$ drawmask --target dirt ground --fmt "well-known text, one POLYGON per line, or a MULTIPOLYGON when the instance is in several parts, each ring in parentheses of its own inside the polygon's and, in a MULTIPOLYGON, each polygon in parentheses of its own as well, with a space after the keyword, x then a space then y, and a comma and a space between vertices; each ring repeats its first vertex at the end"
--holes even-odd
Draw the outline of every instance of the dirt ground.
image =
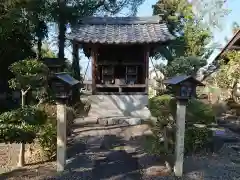
MULTIPOLYGON (((152 156, 144 154, 139 144, 141 144, 141 138, 132 138, 133 136, 140 137, 144 134, 150 133, 149 128, 145 125, 141 125, 129 127, 120 127, 116 126, 108 127, 101 127, 97 125, 91 127, 87 127, 77 126, 74 132, 75 136, 75 140, 69 149, 67 169, 63 174, 56 174, 56 163, 52 162, 35 164, 28 164, 25 168, 19 169, 5 168, 7 172, 0 175, 0 180, 40 180, 49 179, 61 180, 65 179, 94 180, 99 180, 100 175, 106 179, 124 180, 124 178, 138 180, 140 177, 139 173, 141 172, 141 178, 145 180, 172 180, 176 178, 169 176, 153 177, 147 174, 150 167, 162 166, 162 164, 157 163, 158 160, 152 156), (125 167, 124 172, 121 172, 121 167, 125 167)), ((186 157, 184 163, 184 180, 198 180, 202 179, 207 180, 236 180, 240 179, 240 160, 238 163, 239 155, 239 149, 231 147, 236 146, 240 147, 240 142, 230 142, 228 143, 222 143, 223 145, 218 152, 211 154, 203 154, 186 157)), ((6 146, 5 153, 1 152, 9 163, 11 165, 15 166, 16 162, 12 156, 17 157, 16 146, 13 145, 12 147, 6 146)), ((7 166, 6 161, 0 161, 2 166, 7 166)), ((232 136, 238 136, 234 134, 229 134, 232 136)))

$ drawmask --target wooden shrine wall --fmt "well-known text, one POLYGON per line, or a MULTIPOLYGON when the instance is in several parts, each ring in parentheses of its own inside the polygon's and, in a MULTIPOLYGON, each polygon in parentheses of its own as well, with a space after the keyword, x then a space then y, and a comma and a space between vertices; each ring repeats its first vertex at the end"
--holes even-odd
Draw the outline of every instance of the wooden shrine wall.
POLYGON ((125 46, 121 45, 102 45, 93 47, 91 51, 92 63, 92 82, 93 94, 147 94, 148 86, 148 59, 149 55, 148 48, 142 45, 129 45, 125 46))

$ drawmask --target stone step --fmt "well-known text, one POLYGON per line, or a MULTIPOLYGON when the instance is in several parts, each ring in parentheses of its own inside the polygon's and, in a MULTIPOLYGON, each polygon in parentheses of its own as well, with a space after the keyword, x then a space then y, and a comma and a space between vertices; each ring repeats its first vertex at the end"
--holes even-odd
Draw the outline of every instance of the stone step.
MULTIPOLYGON (((151 116, 149 109, 146 107, 147 103, 147 96, 143 95, 94 95, 90 97, 91 103, 91 108, 87 116, 101 118, 107 117, 106 118, 118 116, 129 116, 137 118, 145 119, 149 119, 151 116)), ((130 123, 132 123, 132 120, 130 120, 130 123)), ((104 120, 103 124, 106 123, 104 120)))
POLYGON ((98 124, 105 126, 118 125, 139 125, 143 123, 143 120, 141 118, 137 118, 122 116, 118 116, 114 117, 108 117, 98 118, 98 124))

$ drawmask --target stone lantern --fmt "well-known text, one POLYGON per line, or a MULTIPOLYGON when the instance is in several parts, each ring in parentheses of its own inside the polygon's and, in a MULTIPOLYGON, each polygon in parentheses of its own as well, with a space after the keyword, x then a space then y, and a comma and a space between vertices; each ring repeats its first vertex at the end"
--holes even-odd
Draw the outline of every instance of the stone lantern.
POLYGON ((57 171, 63 171, 65 167, 66 161, 66 138, 67 140, 66 132, 67 116, 66 105, 72 93, 72 87, 78 85, 79 81, 75 79, 67 73, 63 72, 64 73, 55 73, 50 80, 50 85, 52 90, 53 90, 55 98, 57 105, 57 171))
POLYGON ((191 98, 195 98, 196 96, 196 87, 199 86, 203 86, 205 85, 193 77, 191 76, 183 75, 181 76, 176 76, 171 78, 164 81, 164 84, 171 87, 173 91, 175 97, 180 100, 187 100, 191 98))
POLYGON ((80 82, 71 76, 67 73, 66 72, 62 72, 60 73, 56 73, 52 76, 50 85, 52 89, 57 102, 62 102, 66 104, 71 97, 72 95, 72 89, 74 86, 78 86, 80 82))
POLYGON ((183 172, 183 166, 184 150, 184 146, 185 126, 186 106, 187 103, 189 99, 197 97, 196 96, 196 87, 199 86, 205 86, 201 82, 197 80, 193 77, 191 76, 184 75, 180 76, 176 76, 164 81, 164 84, 171 87, 174 97, 176 97, 177 101, 176 123, 176 134, 175 155, 175 161, 174 172, 176 176, 182 176, 183 172))

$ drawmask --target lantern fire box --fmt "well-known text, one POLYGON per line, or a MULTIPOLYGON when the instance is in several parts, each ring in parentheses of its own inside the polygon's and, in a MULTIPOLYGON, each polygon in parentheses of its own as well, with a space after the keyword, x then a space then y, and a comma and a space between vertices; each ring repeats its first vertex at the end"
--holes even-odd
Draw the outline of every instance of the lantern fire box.
POLYGON ((196 96, 196 87, 199 86, 203 86, 205 85, 193 77, 192 76, 182 75, 180 76, 176 76, 171 78, 164 81, 164 84, 171 87, 172 91, 177 98, 180 99, 184 99, 195 98, 196 96))
POLYGON ((61 72, 63 73, 55 73, 55 77, 54 75, 51 79, 51 85, 50 85, 54 92, 55 96, 58 100, 61 99, 69 99, 71 97, 72 93, 72 88, 80 83, 79 81, 75 79, 67 73, 65 72, 61 72))

